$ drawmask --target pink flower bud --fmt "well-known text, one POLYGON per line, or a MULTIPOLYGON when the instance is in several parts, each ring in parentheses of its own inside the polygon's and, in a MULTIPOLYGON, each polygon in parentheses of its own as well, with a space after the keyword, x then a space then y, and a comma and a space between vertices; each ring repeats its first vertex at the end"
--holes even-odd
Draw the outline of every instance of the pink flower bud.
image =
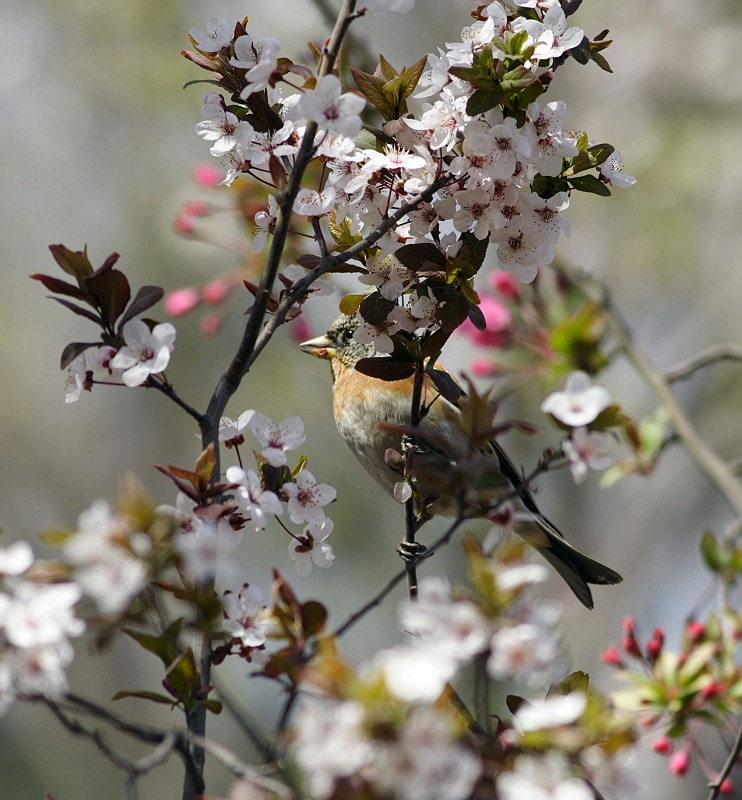
POLYGON ((671 774, 677 777, 681 777, 686 774, 690 766, 690 756, 685 748, 672 755, 668 763, 668 768, 671 774))
POLYGON ((719 789, 721 794, 730 796, 734 794, 735 787, 731 779, 725 778, 721 783, 719 789))
POLYGON ((177 233, 187 235, 192 234, 194 230, 193 219, 192 217, 183 213, 177 214, 173 222, 173 227, 177 233))
POLYGON ((633 617, 629 616, 625 616, 622 621, 621 628, 624 633, 625 634, 633 637, 635 633, 635 621, 633 617))
POLYGON ((180 316, 190 311, 199 304, 199 295, 197 291, 190 287, 185 287, 174 291, 165 298, 164 305, 166 312, 172 316, 180 316))
POLYGON ((601 661, 606 664, 618 667, 623 666, 623 662, 621 658, 619 650, 615 646, 611 645, 601 654, 601 661))
POLYGON ((471 371, 476 375, 480 377, 490 376, 496 372, 496 365, 488 359, 484 358, 478 358, 471 362, 470 367, 471 371))
POLYGON ((502 270, 497 270, 490 274, 490 282, 493 288, 506 299, 514 300, 518 298, 520 294, 520 286, 517 280, 512 273, 502 270))
POLYGON ((201 295, 206 302, 210 304, 217 304, 223 301, 229 291, 229 287, 228 283, 222 280, 215 280, 205 285, 202 289, 201 295))
POLYGON ((203 317, 200 322, 199 327, 202 333, 207 336, 215 335, 219 330, 221 326, 221 320, 219 316, 215 314, 208 314, 203 317))
POLYGON ((202 200, 193 199, 185 202, 183 206, 183 214, 194 217, 198 217, 203 216, 206 210, 206 205, 202 200))
POLYGON ((195 183, 201 186, 210 188, 215 187, 221 182, 223 176, 220 170, 211 164, 201 164, 194 168, 192 176, 195 183))
POLYGON ((661 755, 669 755, 673 749, 673 745, 671 739, 665 735, 653 741, 652 747, 655 752, 661 755))

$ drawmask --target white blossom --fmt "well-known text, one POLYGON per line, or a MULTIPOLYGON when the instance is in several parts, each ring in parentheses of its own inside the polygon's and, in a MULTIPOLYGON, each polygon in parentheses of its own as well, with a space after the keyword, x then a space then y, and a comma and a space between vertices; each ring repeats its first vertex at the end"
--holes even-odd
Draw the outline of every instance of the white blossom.
POLYGON ((611 398, 609 393, 604 387, 592 384, 589 376, 584 371, 574 371, 568 377, 563 391, 554 392, 545 398, 541 405, 541 412, 552 415, 561 422, 571 427, 583 427, 595 421, 599 414, 611 404, 611 398))
POLYGON ((132 319, 125 323, 122 330, 125 346, 121 347, 111 362, 112 367, 123 370, 123 382, 131 388, 144 384, 151 374, 161 373, 168 365, 173 349, 176 331, 171 323, 160 323, 150 330, 146 323, 138 319, 132 319))

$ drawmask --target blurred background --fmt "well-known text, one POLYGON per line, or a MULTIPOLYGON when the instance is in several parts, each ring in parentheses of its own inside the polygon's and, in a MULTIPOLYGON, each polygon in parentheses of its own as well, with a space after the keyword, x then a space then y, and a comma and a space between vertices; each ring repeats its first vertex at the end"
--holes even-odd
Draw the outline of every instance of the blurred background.
MULTIPOLYGON (((310 0, 171 0, 101 3, 94 0, 25 0, 4 6, 0 19, 0 220, 0 370, 4 376, 0 420, 0 520, 6 544, 54 525, 70 525, 96 497, 114 497, 121 474, 135 472, 160 502, 173 502, 173 488, 152 464, 191 465, 199 450, 192 422, 158 393, 100 388, 65 406, 59 356, 65 343, 86 338, 87 324, 50 301, 29 273, 56 273, 47 244, 87 247, 94 266, 115 250, 133 287, 152 282, 169 290, 214 279, 239 263, 239 253, 188 241, 174 231, 173 220, 185 200, 199 196, 191 171, 212 157, 195 132, 203 87, 180 88, 201 71, 179 56, 190 28, 205 28, 207 16, 248 17, 250 34, 278 36, 288 57, 307 62, 306 41, 321 42, 328 30, 310 0)), ((566 125, 617 145, 638 185, 606 199, 576 196, 568 213, 573 237, 560 243, 559 254, 607 279, 639 343, 659 366, 670 367, 716 341, 741 343, 740 320, 742 228, 742 76, 737 65, 742 36, 742 5, 736 0, 655 0, 649 12, 645 0, 592 0, 572 20, 592 37, 607 27, 614 42, 606 54, 615 74, 571 64, 560 71, 549 98, 567 101, 566 125)), ((674 648, 686 614, 709 585, 709 576, 699 562, 697 540, 706 527, 722 534, 731 513, 682 450, 673 449, 649 478, 631 477, 604 492, 595 478, 575 489, 567 471, 541 483, 538 502, 577 545, 626 576, 621 586, 596 592, 596 611, 586 612, 553 580, 547 593, 564 601, 567 640, 575 666, 588 671, 602 690, 616 687, 598 655, 618 637, 621 617, 634 614, 644 635, 663 625, 674 648)), ((399 566, 394 550, 401 528, 401 510, 368 481, 335 432, 329 400, 330 378, 326 365, 301 355, 288 333, 280 334, 244 384, 228 414, 256 407, 277 420, 299 413, 309 425, 305 450, 316 477, 339 488, 334 510, 336 564, 294 584, 304 598, 317 597, 334 610, 334 625, 375 593, 399 566)), ((124 796, 122 777, 86 740, 72 738, 45 709, 16 704, 0 722, 2 797, 30 800, 48 791, 58 800, 124 796)), ((468 19, 469 2, 419 0, 416 13, 359 21, 354 32, 396 65, 410 64, 443 42, 456 40, 468 19)), ((217 337, 202 336, 197 314, 179 321, 175 353, 168 375, 188 402, 202 409, 233 352, 249 299, 240 297, 217 337)), ((712 446, 730 460, 741 456, 738 410, 742 401, 739 366, 715 366, 677 388, 692 418, 712 446)), ((105 703, 118 688, 159 688, 157 659, 119 641, 103 657, 87 652, 82 642, 70 673, 71 689, 105 703)), ((395 614, 402 588, 342 641, 346 654, 357 660, 399 639, 395 614)), ((270 722, 282 698, 272 683, 248 677, 242 664, 227 664, 221 678, 254 718, 270 722)), ((284 537, 268 534, 243 542, 244 578, 269 591, 269 565, 293 575, 284 537)), ((678 784, 668 776, 664 760, 646 753, 639 764, 656 800, 699 796, 705 781, 698 771, 678 784)), ((603 377, 614 398, 634 417, 652 411, 655 401, 630 369, 619 361, 603 377)), ((174 760, 141 780, 141 798, 179 798, 182 766, 174 760)), ((123 700, 116 709, 127 717, 160 725, 180 724, 180 716, 136 700, 123 700)), ((249 759, 249 747, 225 713, 211 725, 209 734, 249 759)), ((519 394, 516 415, 548 428, 537 408, 546 386, 519 394)), ((313 305, 307 319, 317 334, 337 316, 337 298, 313 305)), ((425 569, 463 573, 460 550, 454 543, 425 569)), ((517 462, 529 463, 539 446, 513 433, 505 443, 517 462)), ((221 766, 208 766, 209 794, 225 794, 231 780, 221 766)), ((454 343, 445 362, 453 370, 466 368, 472 349, 454 343)), ((239 228, 223 228, 240 247, 239 228)))

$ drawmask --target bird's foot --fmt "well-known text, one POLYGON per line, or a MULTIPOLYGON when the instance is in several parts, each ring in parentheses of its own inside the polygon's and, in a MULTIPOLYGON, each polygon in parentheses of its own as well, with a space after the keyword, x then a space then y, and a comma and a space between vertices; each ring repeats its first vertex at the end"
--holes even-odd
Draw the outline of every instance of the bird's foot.
POLYGON ((433 552, 427 552, 428 548, 424 545, 418 542, 410 542, 403 540, 397 544, 397 551, 401 558, 407 563, 415 561, 422 557, 429 557, 433 552))

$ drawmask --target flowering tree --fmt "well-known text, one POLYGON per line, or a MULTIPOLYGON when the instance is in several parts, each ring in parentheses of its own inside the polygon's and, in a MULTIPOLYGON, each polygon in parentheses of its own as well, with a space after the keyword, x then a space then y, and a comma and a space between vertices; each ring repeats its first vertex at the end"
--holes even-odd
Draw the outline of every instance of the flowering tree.
MULTIPOLYGON (((160 391, 199 426, 202 448, 193 466, 158 466, 177 488, 174 505, 158 504, 132 479, 115 502, 96 500, 71 529, 48 531, 43 538, 60 552, 54 561, 38 561, 25 541, 0 552, 0 702, 44 702, 68 729, 88 735, 126 772, 127 793, 134 798, 138 777, 175 753, 184 760, 183 798, 204 795, 206 754, 224 762, 239 778, 233 797, 409 798, 634 797, 638 790, 627 760, 642 729, 657 732, 654 746, 679 776, 696 760, 709 775, 711 797, 732 791, 731 775, 742 741, 736 714, 742 683, 735 645, 741 625, 729 590, 707 618, 694 613, 677 654, 666 649, 661 628, 642 646, 631 619, 624 623, 621 645, 604 654, 631 686, 608 699, 579 670, 567 674, 555 608, 535 599, 547 572, 519 539, 462 537, 471 575, 466 587, 432 574, 417 582, 422 553, 415 537, 425 519, 443 508, 453 520, 432 550, 453 541, 466 519, 483 516, 507 531, 537 522, 548 543, 526 531, 529 542, 549 553, 559 535, 534 506, 530 490, 536 477, 564 466, 578 483, 597 470, 608 485, 631 473, 648 473, 671 441, 679 438, 740 514, 742 491, 732 471, 703 443, 674 397, 672 383, 726 353, 716 352, 663 377, 635 347, 604 286, 555 259, 554 245, 570 229, 564 213, 576 191, 605 197, 632 184, 613 145, 592 142, 587 132, 564 130, 565 103, 544 98, 558 70, 581 64, 608 70, 606 30, 591 38, 569 21, 581 2, 492 2, 476 7, 457 40, 409 66, 357 63, 342 47, 367 14, 412 13, 414 0, 344 1, 328 40, 312 47, 313 67, 282 57, 280 40, 215 17, 190 34, 192 49, 183 55, 208 74, 197 133, 223 165, 218 182, 241 209, 262 202, 251 218, 258 275, 170 293, 165 309, 182 315, 209 293, 213 302, 244 287, 252 297, 242 339, 224 345, 230 359, 204 410, 193 407, 165 375, 177 339, 174 325, 144 316, 165 294, 148 285, 133 293, 113 254, 95 269, 86 252, 53 245, 52 256, 67 277, 34 274, 58 302, 97 328, 99 337, 63 347, 68 403, 105 384, 160 391), (298 449, 305 443, 305 423, 296 415, 277 423, 258 409, 226 417, 229 402, 281 325, 302 323, 304 309, 340 275, 356 275, 359 285, 340 300, 340 312, 354 320, 349 345, 362 348, 352 374, 372 378, 379 393, 400 380, 412 382, 407 419, 388 430, 400 441, 376 464, 403 507, 405 565, 380 592, 332 630, 323 603, 305 599, 279 567, 268 605, 253 585, 241 585, 234 553, 240 539, 269 529, 284 537, 298 578, 335 563, 328 510, 337 492, 316 478, 298 449), (436 362, 457 330, 488 351, 473 367, 481 375, 542 376, 564 383, 541 406, 562 437, 530 470, 515 468, 500 451, 496 437, 527 424, 496 418, 497 405, 470 382, 465 391, 436 362), (66 677, 75 639, 86 632, 100 641, 122 634, 163 662, 162 689, 121 690, 116 697, 170 705, 183 715, 179 728, 148 729, 71 692, 66 677), (226 659, 240 659, 283 688, 287 700, 269 736, 253 731, 264 760, 251 765, 208 737, 208 716, 223 711, 214 676, 226 659), (342 656, 342 637, 407 577, 410 599, 399 608, 405 640, 357 666, 342 656), (658 396, 660 411, 644 420, 631 420, 595 378, 618 355, 627 356, 658 396), (149 756, 136 762, 112 751, 83 719, 98 719, 153 747, 149 756), (714 767, 700 748, 699 733, 709 725, 729 738, 727 763, 714 767), (446 450, 447 432, 424 427, 449 405, 464 444, 454 458, 446 450), (509 695, 500 706, 488 696, 491 687, 515 679, 528 696, 509 695), (475 673, 473 703, 456 689, 467 672, 475 673), (609 452, 620 440, 624 456, 609 452)), ((740 558, 735 536, 720 540, 709 531, 702 540, 703 557, 725 590, 736 584, 740 558)), ((188 234, 200 209, 191 206, 177 224, 188 234)), ((314 339, 304 345, 323 357, 332 355, 314 339)), ((593 582, 614 583, 618 576, 604 569, 593 582)))

